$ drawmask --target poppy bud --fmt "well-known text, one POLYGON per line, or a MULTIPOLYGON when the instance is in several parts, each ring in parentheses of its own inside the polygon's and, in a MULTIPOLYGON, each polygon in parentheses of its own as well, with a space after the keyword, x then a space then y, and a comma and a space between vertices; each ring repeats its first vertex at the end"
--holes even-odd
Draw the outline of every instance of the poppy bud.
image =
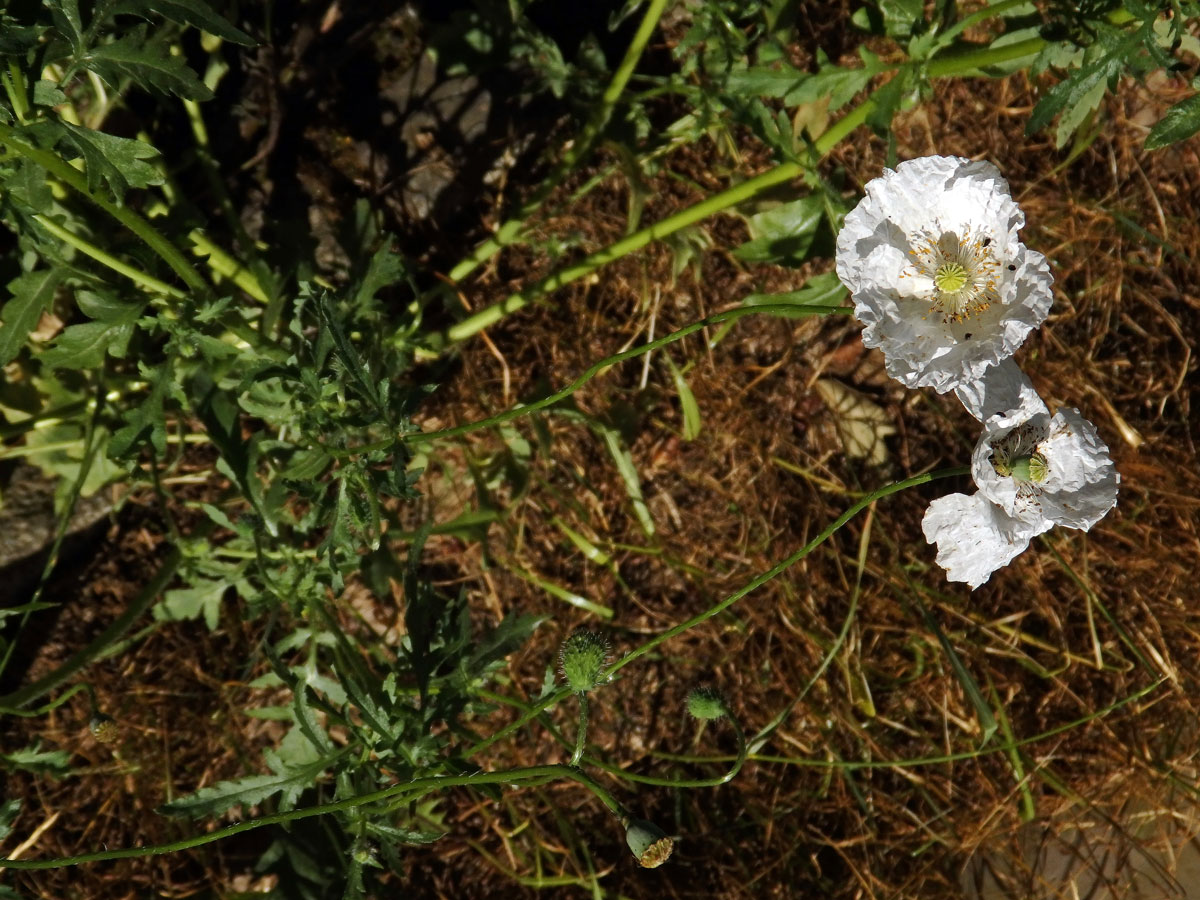
POLYGON ((687 700, 688 711, 695 719, 708 720, 718 719, 727 715, 726 703, 722 695, 717 689, 710 687, 702 687, 692 690, 689 694, 687 700))
POLYGON ((671 855, 673 848, 673 840, 655 824, 646 820, 629 819, 625 821, 627 845, 644 868, 655 868, 663 864, 671 855))
POLYGON ((587 693, 599 684, 602 671, 609 659, 609 645, 603 636, 596 632, 579 627, 562 644, 559 656, 560 670, 570 689, 576 693, 587 693))

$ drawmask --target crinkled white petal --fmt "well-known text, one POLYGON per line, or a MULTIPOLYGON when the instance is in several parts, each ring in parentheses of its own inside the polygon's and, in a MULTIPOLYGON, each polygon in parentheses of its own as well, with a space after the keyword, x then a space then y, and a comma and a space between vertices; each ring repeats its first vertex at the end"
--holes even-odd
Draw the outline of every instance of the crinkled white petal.
POLYGON ((1052 417, 1045 411, 1028 413, 1025 409, 989 418, 973 454, 972 473, 980 494, 1010 516, 1035 524, 1046 523, 1087 530, 1116 505, 1119 477, 1106 446, 1093 425, 1073 409, 1062 409, 1052 417), (1009 456, 1031 457, 1035 454, 1045 466, 1040 482, 997 472, 997 461, 1009 456))
POLYGON ((952 494, 933 500, 923 518, 922 527, 926 540, 937 545, 936 562, 945 569, 948 581, 966 582, 973 590, 986 582, 994 571, 1006 565, 1027 548, 1033 537, 1049 528, 1050 524, 1034 524, 1010 517, 980 494, 952 494))
POLYGON ((1077 409, 1063 408, 1053 417, 1050 437, 1038 448, 1050 464, 1042 504, 1044 514, 1056 524, 1087 531, 1116 505, 1120 479, 1107 447, 1091 422, 1083 418, 1077 409))
POLYGON ((1048 409, 1027 377, 1012 358, 1008 358, 987 369, 980 379, 962 384, 955 388, 955 393, 971 415, 981 421, 986 421, 994 416, 1016 415, 1022 421, 1037 413, 1047 413, 1048 409))
POLYGON ((932 156, 908 161, 867 184, 865 198, 848 214, 837 240, 836 271, 853 296, 856 316, 864 323, 864 345, 882 349, 888 374, 910 387, 930 386, 941 392, 978 380, 988 368, 1011 356, 1031 331, 1043 322, 1051 306, 1051 276, 1044 256, 1021 245, 1017 236, 1025 217, 1010 196, 1008 185, 993 165, 955 157, 932 156), (935 286, 934 264, 947 261, 950 252, 968 268, 967 287, 953 292, 935 286))

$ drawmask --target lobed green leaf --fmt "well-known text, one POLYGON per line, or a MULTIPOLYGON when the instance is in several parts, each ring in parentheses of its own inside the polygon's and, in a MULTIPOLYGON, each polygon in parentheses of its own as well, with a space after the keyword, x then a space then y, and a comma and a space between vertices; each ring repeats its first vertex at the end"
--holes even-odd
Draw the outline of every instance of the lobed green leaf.
POLYGON ((118 86, 122 78, 129 78, 147 91, 173 94, 182 98, 199 101, 211 99, 212 91, 200 81, 181 56, 174 56, 163 46, 147 42, 143 35, 135 33, 124 36, 111 43, 97 46, 78 56, 77 64, 94 72, 111 85, 118 86))
POLYGON ((248 35, 217 14, 202 0, 128 0, 117 7, 116 12, 140 15, 153 12, 178 23, 194 26, 216 36, 244 46, 254 46, 256 42, 248 35))
POLYGON ((235 806, 252 807, 282 792, 299 792, 312 786, 333 761, 333 757, 326 756, 304 765, 277 773, 250 776, 235 780, 221 782, 202 789, 192 794, 172 801, 160 807, 158 811, 162 815, 200 817, 218 815, 235 806))
POLYGON ((25 344, 29 334, 36 328, 43 312, 49 309, 58 286, 65 277, 61 269, 43 269, 25 273, 7 284, 11 297, 0 310, 0 367, 14 360, 25 344))
POLYGON ((145 161, 158 157, 158 150, 142 141, 119 137, 102 132, 62 122, 66 142, 84 157, 89 190, 97 192, 102 184, 106 184, 118 203, 123 203, 125 194, 130 187, 141 188, 162 183, 163 179, 158 169, 145 161))
POLYGON ((1195 94, 1171 106, 1160 120, 1152 128, 1144 144, 1146 150, 1155 150, 1186 139, 1200 131, 1200 94, 1195 94))

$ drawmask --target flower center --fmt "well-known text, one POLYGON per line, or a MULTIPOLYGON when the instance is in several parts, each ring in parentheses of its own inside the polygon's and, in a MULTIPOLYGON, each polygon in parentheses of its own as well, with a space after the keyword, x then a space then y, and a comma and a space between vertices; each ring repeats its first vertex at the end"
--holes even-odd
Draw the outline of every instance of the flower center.
POLYGON ((1011 477, 1019 483, 1040 483, 1045 481, 1048 473, 1048 466, 1044 457, 1038 453, 1023 456, 1007 457, 998 452, 993 456, 993 465, 997 473, 1003 477, 1011 477))
POLYGON ((961 322, 979 315, 999 300, 998 283, 999 260, 995 257, 992 238, 980 230, 966 231, 961 237, 953 231, 923 232, 914 238, 910 254, 912 261, 901 277, 914 277, 926 286, 917 290, 930 304, 930 311, 941 315, 944 322, 961 322))
POLYGON ((968 280, 968 272, 960 263, 953 262, 942 265, 936 272, 933 279, 938 292, 955 293, 961 290, 968 280))
POLYGON ((1016 428, 992 445, 992 464, 997 474, 1003 477, 1010 477, 1022 487, 1040 484, 1047 479, 1049 472, 1048 462, 1038 448, 1041 443, 1048 436, 1045 428, 1032 422, 1028 422, 1016 428))

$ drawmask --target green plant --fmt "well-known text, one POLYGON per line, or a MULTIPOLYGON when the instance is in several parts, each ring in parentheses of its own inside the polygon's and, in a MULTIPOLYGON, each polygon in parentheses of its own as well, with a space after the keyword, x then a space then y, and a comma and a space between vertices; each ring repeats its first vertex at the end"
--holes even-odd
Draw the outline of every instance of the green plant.
MULTIPOLYGON (((0 102, 0 214, 18 246, 3 262, 9 296, 0 310, 4 434, 28 459, 61 476, 59 544, 77 497, 110 482, 156 502, 171 548, 157 575, 120 618, 57 670, 0 698, 8 714, 24 714, 116 645, 148 608, 158 621, 203 620, 211 630, 231 611, 261 623, 264 691, 282 688, 289 700, 253 712, 284 724, 279 743, 262 754, 267 771, 212 785, 166 804, 163 813, 210 820, 238 807, 263 811, 257 818, 159 846, 108 850, 64 859, 4 861, 12 869, 38 869, 183 850, 279 823, 260 869, 285 873, 302 896, 369 894, 373 871, 404 872, 403 847, 432 842, 448 829, 433 793, 462 786, 497 799, 501 787, 567 779, 585 787, 622 822, 635 857, 660 863, 669 851, 665 831, 635 818, 584 766, 627 781, 677 788, 710 788, 732 779, 792 707, 748 742, 726 699, 696 694, 692 715, 734 728, 739 749, 719 775, 689 779, 637 775, 588 753, 589 708, 626 666, 731 607, 796 564, 877 500, 966 470, 923 472, 861 493, 844 514, 755 580, 609 662, 599 639, 566 639, 563 687, 551 681, 529 702, 493 690, 506 660, 544 620, 519 614, 482 626, 461 594, 439 591, 420 559, 434 527, 414 505, 423 463, 437 464, 448 440, 546 414, 572 416, 599 434, 620 471, 648 540, 655 530, 619 428, 569 407, 570 397, 599 373, 715 328, 715 342, 743 317, 844 315, 844 288, 828 271, 785 293, 757 293, 669 333, 599 360, 557 390, 477 421, 423 433, 412 421, 430 388, 417 361, 452 359, 457 347, 515 312, 658 241, 678 240, 679 275, 705 240, 688 231, 723 211, 742 215, 750 238, 731 252, 740 264, 798 267, 826 257, 848 207, 844 186, 820 162, 863 124, 890 140, 893 117, 927 97, 938 79, 1065 69, 1028 120, 1032 131, 1058 120, 1057 141, 1084 147, 1096 132, 1085 127, 1122 76, 1179 67, 1178 50, 1195 51, 1185 24, 1197 15, 1195 4, 1169 3, 1172 15, 1140 2, 1042 14, 1030 3, 1001 1, 960 17, 954 3, 872 3, 854 20, 888 51, 860 47, 857 64, 839 65, 820 52, 813 72, 788 62, 794 36, 787 3, 708 0, 687 12, 668 75, 636 71, 670 5, 663 0, 638 5, 638 26, 611 74, 594 52, 573 62, 514 5, 484 4, 471 16, 468 49, 489 39, 487 65, 517 64, 539 90, 581 101, 580 132, 494 232, 449 270, 448 282, 461 285, 504 248, 535 242, 540 215, 607 139, 631 183, 627 235, 551 272, 502 301, 450 322, 440 313, 445 287, 397 252, 377 210, 361 200, 337 239, 350 265, 343 279, 320 278, 307 258, 275 265, 243 229, 190 204, 183 182, 198 176, 155 149, 156 132, 183 115, 193 131, 195 164, 212 177, 201 106, 219 85, 227 46, 254 41, 198 0, 61 3, 0 11, 3 98, 0 102), (711 145, 723 187, 656 222, 644 225, 640 185, 674 149, 711 145), (383 596, 395 582, 405 599, 405 638, 396 652, 347 624, 342 592, 355 576, 383 596), (549 725, 571 763, 480 770, 473 760, 535 720, 549 725), (744 130, 774 163, 745 179, 732 152, 744 130), (184 463, 199 465, 209 492, 197 501, 167 484, 184 463), (574 741, 557 732, 545 714, 574 695, 579 711, 574 741), (501 703, 519 711, 514 721, 481 737, 472 728, 501 703), (51 339, 37 333, 45 315, 65 325, 51 339), (972 30, 1002 23, 1004 34, 980 41, 972 30), (298 824, 320 819, 337 827, 308 830, 298 824), (768 195, 795 184, 782 202, 768 195)), ((1186 138, 1200 127, 1194 96, 1181 101, 1150 131, 1147 148, 1186 138)), ((993 709, 934 622, 941 650, 973 702, 987 743, 998 730, 993 709)), ((8 609, 0 663, 9 664, 23 626, 48 604, 40 589, 25 605, 8 609)), ((688 388, 687 367, 669 363, 688 441, 701 434, 701 408, 688 388)), ((4 757, 12 767, 63 769, 61 758, 35 748, 4 757)), ((1017 754, 1022 744, 1008 735, 978 752, 1017 754)), ((573 546, 603 553, 564 524, 573 546)), ((844 629, 813 680, 838 657, 844 629)), ((466 71, 482 71, 485 63, 466 55, 466 71)), ((67 700, 70 687, 38 713, 67 700)))

